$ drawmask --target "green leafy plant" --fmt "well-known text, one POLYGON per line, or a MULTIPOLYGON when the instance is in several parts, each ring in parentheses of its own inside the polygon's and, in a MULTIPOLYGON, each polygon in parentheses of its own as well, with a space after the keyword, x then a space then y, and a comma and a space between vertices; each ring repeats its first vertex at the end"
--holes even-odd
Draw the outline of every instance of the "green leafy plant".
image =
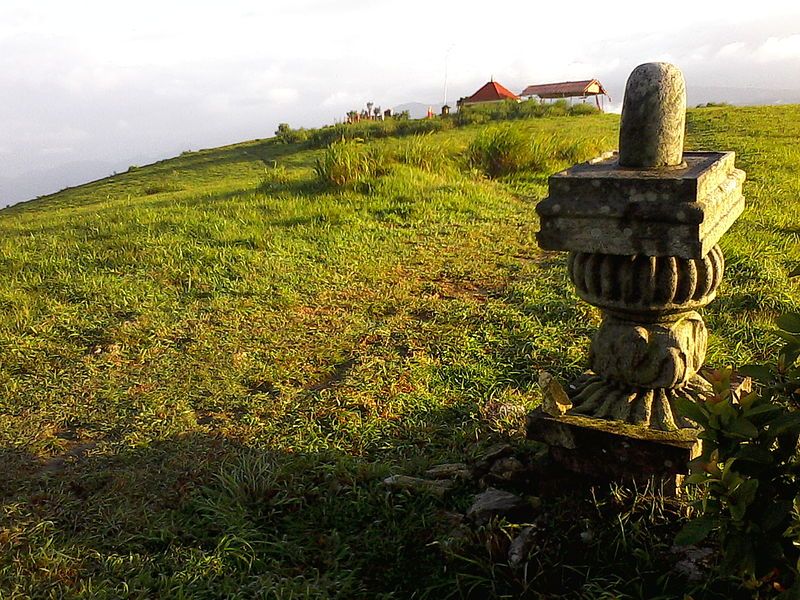
POLYGON ((704 400, 694 402, 687 400, 679 403, 678 410, 698 424, 703 446, 701 456, 691 462, 686 484, 697 492, 697 500, 692 504, 698 516, 687 524, 675 539, 678 545, 697 544, 715 532, 720 545, 723 572, 744 577, 749 584, 755 587, 769 583, 775 589, 788 589, 796 578, 800 556, 800 521, 798 517, 800 464, 796 455, 800 434, 800 413, 797 409, 800 401, 800 314, 792 313, 778 318, 779 334, 784 341, 774 365, 747 365, 738 372, 757 380, 756 390, 737 391, 732 383, 734 374, 730 368, 715 372, 708 377, 713 389, 704 400))

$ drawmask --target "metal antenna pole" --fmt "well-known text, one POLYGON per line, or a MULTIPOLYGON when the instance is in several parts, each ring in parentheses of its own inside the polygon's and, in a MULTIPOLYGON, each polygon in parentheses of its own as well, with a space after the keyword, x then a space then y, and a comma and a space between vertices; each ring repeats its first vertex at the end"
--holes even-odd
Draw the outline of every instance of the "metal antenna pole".
POLYGON ((448 73, 448 67, 449 57, 450 53, 454 46, 452 43, 448 48, 446 52, 445 59, 445 64, 444 87, 444 92, 443 105, 447 105, 447 95, 448 73))

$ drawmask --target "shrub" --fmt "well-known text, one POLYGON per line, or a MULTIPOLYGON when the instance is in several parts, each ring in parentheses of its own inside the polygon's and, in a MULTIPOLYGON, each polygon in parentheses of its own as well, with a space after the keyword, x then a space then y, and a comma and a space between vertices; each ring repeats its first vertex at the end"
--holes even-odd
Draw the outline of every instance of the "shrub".
POLYGON ((397 126, 395 121, 390 119, 385 121, 365 121, 354 123, 343 123, 325 127, 311 131, 308 137, 310 147, 327 147, 335 142, 343 140, 359 140, 366 141, 390 136, 395 133, 397 126))
POLYGON ((706 108, 727 107, 733 106, 727 102, 709 102, 705 103, 697 104, 696 108, 706 108))
POLYGON ((744 395, 731 391, 731 370, 718 371, 711 379, 713 390, 706 399, 697 402, 685 401, 678 404, 680 411, 700 426, 703 443, 702 455, 690 463, 691 474, 685 482, 698 491, 699 498, 693 505, 699 517, 687 524, 675 540, 680 544, 696 544, 715 532, 720 544, 723 571, 744 577, 752 587, 766 585, 778 590, 792 587, 793 594, 800 594, 800 583, 797 579, 797 565, 800 558, 800 522, 797 511, 800 500, 800 464, 797 453, 800 434, 800 369, 800 314, 788 314, 779 318, 780 336, 786 340, 774 365, 749 365, 740 370, 760 382, 757 389, 744 395))
POLYGON ((385 173, 388 169, 390 158, 382 148, 374 147, 367 148, 359 140, 341 140, 331 144, 325 151, 322 157, 317 159, 314 169, 319 180, 324 184, 339 187, 343 187, 364 182, 374 177, 385 173))
POLYGON ((529 161, 526 168, 537 171, 547 171, 552 170, 554 159, 560 158, 560 148, 553 136, 540 135, 532 137, 530 141, 529 161))
POLYGON ((490 121, 496 121, 557 116, 564 116, 568 114, 588 114, 597 112, 597 109, 587 104, 580 104, 569 108, 565 100, 561 100, 551 103, 543 103, 532 99, 519 102, 508 100, 503 102, 469 105, 462 107, 454 117, 455 123, 459 126, 484 123, 490 121), (582 106, 586 108, 577 108, 582 106))
POLYGON ((154 195, 164 193, 180 191, 182 188, 175 183, 167 180, 161 180, 157 181, 154 181, 142 187, 142 195, 154 195))
POLYGON ((280 123, 275 133, 276 138, 281 142, 286 144, 293 143, 300 143, 304 142, 308 139, 309 133, 306 129, 302 128, 298 129, 293 129, 286 123, 280 123))
POLYGON ((490 118, 484 112, 467 108, 462 108, 453 118, 457 126, 464 126, 476 124, 482 124, 487 122, 490 118))

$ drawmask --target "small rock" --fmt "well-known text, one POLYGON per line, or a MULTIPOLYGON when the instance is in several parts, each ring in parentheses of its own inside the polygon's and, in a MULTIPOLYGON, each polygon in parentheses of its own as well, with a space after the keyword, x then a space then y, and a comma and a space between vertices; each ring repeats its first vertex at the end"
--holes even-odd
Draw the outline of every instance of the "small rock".
POLYGON ((533 547, 535 543, 535 534, 536 528, 532 526, 528 526, 521 529, 519 533, 512 541, 508 552, 508 564, 514 568, 519 567, 527 558, 530 551, 533 547))
POLYGON ((504 443, 500 443, 492 446, 485 452, 481 460, 483 461, 492 462, 496 460, 513 454, 514 450, 511 445, 504 443))
POLYGON ((392 490, 397 491, 404 491, 428 493, 437 497, 444 497, 454 486, 454 482, 449 480, 432 480, 402 475, 394 475, 383 480, 383 485, 392 490))
POLYGON ((702 581, 710 569, 713 558, 713 552, 710 548, 704 547, 688 546, 690 547, 673 547, 672 552, 682 558, 674 564, 674 570, 682 575, 692 582, 702 581))
POLYGON ((488 472, 491 468, 495 461, 514 454, 514 448, 508 444, 502 443, 491 446, 475 463, 473 468, 475 476, 478 477, 488 472))
POLYGON ((499 481, 510 482, 519 480, 525 477, 527 469, 523 463, 515 457, 510 456, 497 460, 491 467, 489 473, 492 479, 499 481))
POLYGON ((460 479, 465 480, 471 478, 471 472, 467 465, 463 463, 450 463, 433 466, 424 473, 427 477, 435 479, 460 479))
POLYGON ((545 371, 539 371, 539 384, 543 395, 541 405, 541 409, 546 413, 552 416, 558 417, 563 415, 572 408, 572 403, 562 385, 549 373, 545 371))
POLYGON ((466 513, 467 518, 478 524, 484 524, 488 522, 494 517, 500 517, 512 522, 522 522, 532 517, 536 507, 534 503, 526 500, 512 493, 493 488, 489 488, 476 496, 472 505, 466 513))
POLYGON ((463 513, 443 510, 436 513, 437 521, 454 528, 464 525, 465 517, 463 513))

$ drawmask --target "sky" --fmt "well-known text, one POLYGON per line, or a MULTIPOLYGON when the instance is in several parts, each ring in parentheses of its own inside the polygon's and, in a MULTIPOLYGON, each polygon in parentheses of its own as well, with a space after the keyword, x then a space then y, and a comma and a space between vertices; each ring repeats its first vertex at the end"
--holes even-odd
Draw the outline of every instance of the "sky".
POLYGON ((447 100, 451 104, 493 78, 517 93, 530 84, 598 77, 612 94, 612 111, 619 108, 626 77, 637 64, 661 59, 678 65, 686 76, 690 104, 708 101, 765 102, 800 102, 800 3, 791 0, 753 2, 697 0, 599 2, 595 0, 462 2, 281 0, 167 0, 118 3, 105 0, 0 0, 0 206, 192 150, 270 136, 282 121, 296 127, 328 124, 370 101, 385 108, 409 102, 442 105, 447 75, 447 100))

